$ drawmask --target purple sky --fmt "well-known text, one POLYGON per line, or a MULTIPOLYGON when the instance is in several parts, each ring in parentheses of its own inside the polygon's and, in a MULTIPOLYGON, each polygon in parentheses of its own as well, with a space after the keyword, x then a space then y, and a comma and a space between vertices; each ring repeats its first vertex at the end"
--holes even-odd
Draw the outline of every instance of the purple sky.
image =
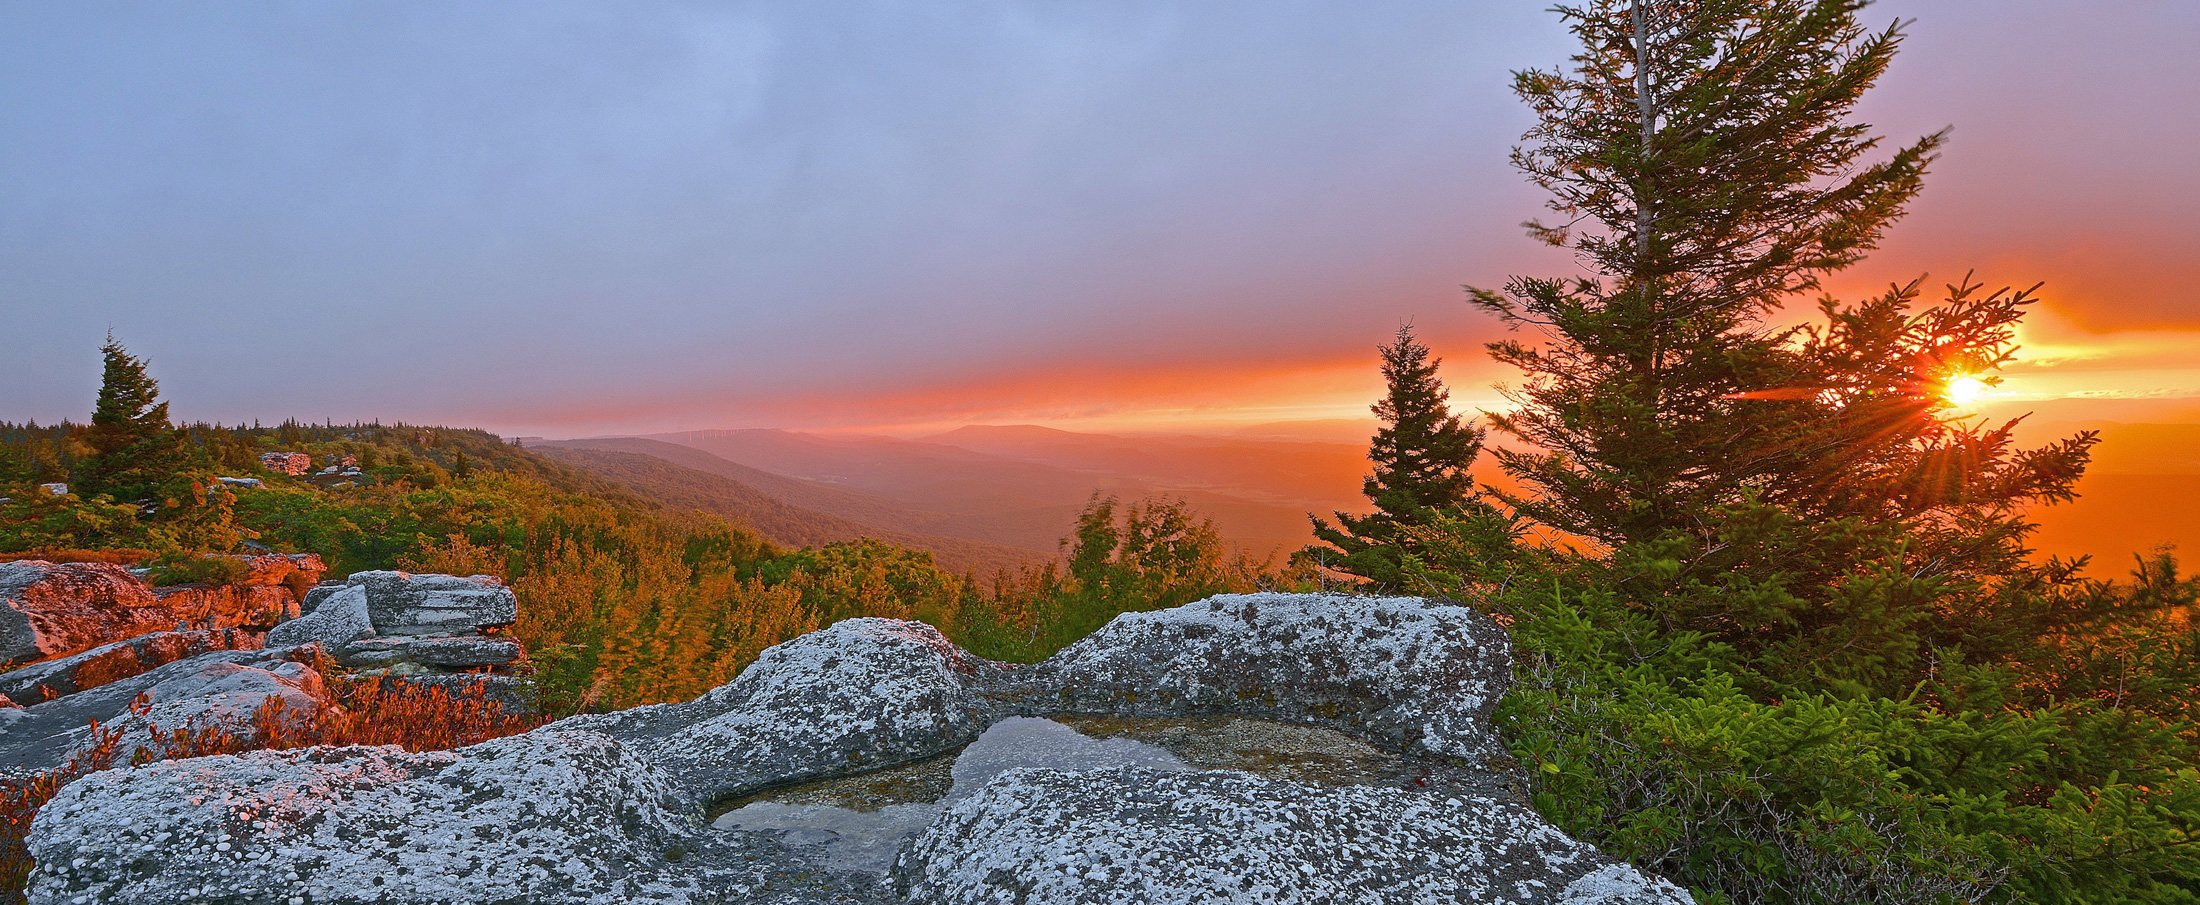
MULTIPOLYGON (((1492 335, 1457 287, 1573 268, 1518 233, 1541 200, 1503 160, 1528 118, 1506 87, 1510 69, 1559 63, 1571 48, 1545 3, 997 2, 672 4, 4 4, 0 21, 0 420, 85 418, 98 380, 97 346, 108 327, 152 363, 176 414, 187 419, 380 418, 552 435, 732 426, 883 427, 975 421, 1147 425, 1291 419, 1361 414, 1376 385, 1372 347, 1409 317, 1442 353, 1461 399, 1492 397, 1475 343, 1492 335)), ((1916 18, 1910 45, 1865 111, 1897 141, 1952 123, 1956 135, 1920 206, 1851 285, 1978 268, 1990 283, 2051 281, 2014 394, 2200 395, 2200 229, 2188 212, 2200 201, 2200 5, 2179 0, 1887 0, 1868 19, 1916 18)))

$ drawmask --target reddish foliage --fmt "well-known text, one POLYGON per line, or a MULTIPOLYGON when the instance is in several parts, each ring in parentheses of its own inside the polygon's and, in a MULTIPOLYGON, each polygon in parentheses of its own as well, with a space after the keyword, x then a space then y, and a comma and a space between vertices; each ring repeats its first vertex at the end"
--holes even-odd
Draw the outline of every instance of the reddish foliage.
POLYGON ((100 563, 122 565, 134 565, 152 556, 149 551, 134 549, 89 550, 77 549, 50 549, 13 553, 0 553, 0 562, 39 560, 56 563, 100 563))

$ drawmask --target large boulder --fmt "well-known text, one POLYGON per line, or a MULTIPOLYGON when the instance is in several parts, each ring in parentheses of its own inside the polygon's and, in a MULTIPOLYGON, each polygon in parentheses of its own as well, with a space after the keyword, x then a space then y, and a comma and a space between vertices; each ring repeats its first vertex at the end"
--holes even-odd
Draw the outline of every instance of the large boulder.
POLYGON ((858 617, 768 649, 733 681, 691 702, 568 718, 552 727, 602 731, 626 742, 669 774, 680 801, 697 808, 755 788, 914 760, 965 745, 985 730, 995 716, 976 690, 997 676, 1000 666, 964 652, 924 623, 858 617))
POLYGON ((176 628, 174 615, 144 582, 119 565, 100 563, 51 563, 39 559, 0 563, 0 664, 16 664, 73 653, 120 638, 162 628, 176 628))
POLYGON ((118 679, 131 677, 165 664, 215 650, 255 650, 262 646, 264 634, 248 628, 154 632, 100 646, 69 656, 39 662, 0 675, 0 695, 23 704, 37 703, 96 687, 118 679))
POLYGON ((702 858, 690 857, 697 830, 690 820, 663 807, 669 790, 663 776, 610 737, 588 732, 546 731, 445 752, 411 754, 395 747, 296 749, 184 760, 95 774, 68 786, 41 811, 31 831, 30 901, 162 904, 199 901, 250 903, 588 903, 692 901, 710 878, 702 858))
POLYGON ((1112 771, 1015 770, 1001 775, 976 795, 951 806, 904 851, 895 869, 895 885, 912 905, 957 905, 1008 902, 1186 905, 1233 902, 1394 905, 1440 902, 1541 905, 1688 905, 1686 892, 1620 864, 1562 833, 1516 801, 1464 792, 1430 792, 1359 786, 1325 788, 1225 771, 1182 773, 1131 768, 1112 771))
POLYGON ((251 628, 263 630, 296 613, 296 600, 288 588, 280 586, 194 585, 153 588, 121 566, 102 563, 54 563, 38 560, 0 563, 0 665, 16 664, 72 654, 121 639, 163 630, 251 628))
POLYGON ((307 644, 320 644, 324 649, 332 652, 356 640, 373 636, 375 630, 368 616, 366 588, 355 585, 341 587, 337 593, 325 597, 311 612, 278 625, 269 631, 266 642, 271 646, 282 647, 307 644))
POLYGON ((1502 627, 1479 613, 1444 600, 1269 593, 1221 596, 1169 610, 1124 614, 1022 675, 1015 688, 1022 708, 1070 712, 1162 714, 1229 713, 1325 725, 1364 735, 1399 750, 1478 760, 1497 751, 1488 719, 1511 682, 1510 643, 1502 627))

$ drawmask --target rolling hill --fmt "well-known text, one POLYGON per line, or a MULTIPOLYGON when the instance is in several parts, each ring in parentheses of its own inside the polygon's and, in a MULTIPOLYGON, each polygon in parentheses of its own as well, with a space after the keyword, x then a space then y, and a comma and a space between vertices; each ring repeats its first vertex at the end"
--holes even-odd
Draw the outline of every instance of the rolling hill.
MULTIPOLYGON (((793 504, 725 474, 689 467, 663 456, 616 447, 647 444, 670 446, 649 441, 611 441, 607 447, 559 444, 532 447, 532 451, 550 459, 582 469, 675 511, 702 511, 748 525, 773 543, 789 547, 813 546, 867 536, 929 551, 942 568, 987 576, 1004 569, 1012 571, 1049 560, 1044 553, 957 538, 916 534, 864 523, 793 504)), ((708 455, 675 447, 660 451, 690 459, 708 455)), ((788 480, 765 474, 766 484, 788 480)), ((742 467, 718 460, 732 471, 742 467)))

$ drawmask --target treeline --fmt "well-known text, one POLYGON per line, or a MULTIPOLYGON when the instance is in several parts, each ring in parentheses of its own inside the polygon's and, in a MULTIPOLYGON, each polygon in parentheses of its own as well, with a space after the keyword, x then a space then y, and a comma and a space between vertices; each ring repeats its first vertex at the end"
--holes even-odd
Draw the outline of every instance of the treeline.
POLYGON ((879 616, 927 621, 970 650, 997 659, 1036 661, 1124 611, 1174 605, 1216 593, 1279 586, 1295 579, 1229 551, 1210 523, 1174 500, 1123 503, 1098 495, 1065 533, 1065 564, 978 576, 942 570, 927 552, 869 539, 791 550, 776 547, 746 528, 706 514, 671 512, 585 471, 540 457, 482 431, 405 425, 170 426, 142 362, 111 342, 99 409, 137 434, 120 443, 97 425, 0 425, 0 552, 122 550, 150 565, 161 582, 233 578, 234 563, 204 554, 269 550, 319 553, 337 576, 374 568, 496 575, 513 586, 522 606, 514 634, 528 647, 542 704, 552 714, 686 699, 725 682, 770 645, 848 617, 879 616), (261 454, 306 453, 317 471, 332 461, 355 461, 360 476, 288 475, 262 468, 261 454), (257 488, 229 487, 219 477, 256 477, 257 488), (36 484, 69 482, 71 493, 56 496, 36 484))

